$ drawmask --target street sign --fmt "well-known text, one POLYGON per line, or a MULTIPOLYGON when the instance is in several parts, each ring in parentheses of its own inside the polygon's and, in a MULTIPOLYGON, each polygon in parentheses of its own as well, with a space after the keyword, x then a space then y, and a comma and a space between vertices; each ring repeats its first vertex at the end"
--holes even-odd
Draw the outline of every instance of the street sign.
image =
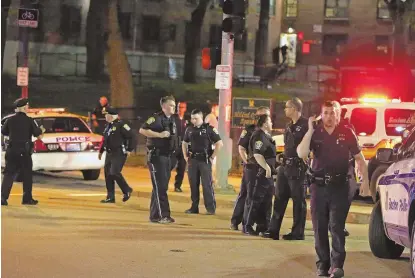
POLYGON ((36 28, 38 27, 39 11, 36 9, 28 9, 20 8, 18 12, 18 26, 21 27, 25 27, 36 28))
POLYGON ((228 65, 217 65, 216 67, 215 86, 216 89, 230 89, 231 85, 231 67, 228 65))
POLYGON ((255 119, 256 111, 259 107, 263 106, 271 108, 272 104, 272 99, 244 98, 233 98, 232 109, 232 127, 245 127, 246 125, 255 124, 255 119))
POLYGON ((17 86, 22 86, 20 87, 28 86, 29 76, 29 68, 27 67, 18 67, 17 70, 17 86))

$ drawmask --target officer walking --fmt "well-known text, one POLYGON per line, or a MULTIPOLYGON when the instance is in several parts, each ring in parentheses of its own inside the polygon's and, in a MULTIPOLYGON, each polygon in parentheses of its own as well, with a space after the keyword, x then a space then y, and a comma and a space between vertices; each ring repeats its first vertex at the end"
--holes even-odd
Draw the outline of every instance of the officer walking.
POLYGON ((125 163, 127 158, 134 149, 135 147, 135 136, 129 125, 121 120, 118 119, 118 113, 114 108, 108 107, 105 114, 105 118, 108 123, 104 131, 104 140, 99 152, 99 159, 101 160, 103 152, 106 151, 105 165, 104 167, 106 187, 107 189, 107 198, 100 203, 115 203, 115 183, 116 181, 123 193, 123 197, 122 201, 125 202, 131 197, 132 189, 127 183, 121 172, 125 163))
POLYGON ((259 116, 257 124, 258 129, 254 131, 250 139, 248 155, 249 155, 246 166, 246 177, 248 181, 248 199, 244 214, 244 224, 243 233, 251 235, 257 235, 266 231, 268 225, 267 216, 272 204, 273 188, 274 190, 272 175, 275 171, 276 159, 276 145, 270 134, 272 130, 272 122, 269 115, 266 114, 259 116), (255 222, 257 226, 256 231, 252 228, 255 222))
POLYGON ((313 153, 311 185, 311 209, 317 259, 317 272, 318 276, 345 277, 343 268, 346 254, 345 249, 345 235, 344 231, 345 223, 350 206, 348 174, 349 166, 349 156, 352 154, 363 177, 363 181, 360 190, 362 196, 370 195, 367 168, 355 134, 350 128, 338 125, 338 112, 332 102, 325 102, 322 107, 322 123, 314 129, 315 116, 309 119, 307 132, 297 149, 299 157, 305 159, 309 156, 310 149, 313 153), (330 256, 328 233, 329 225, 332 236, 332 251, 330 256))
POLYGON ((42 139, 44 130, 43 128, 39 128, 35 120, 27 116, 26 114, 29 102, 27 98, 20 98, 14 102, 15 108, 15 114, 6 120, 1 130, 2 135, 9 137, 5 158, 6 163, 2 182, 1 199, 1 206, 8 206, 8 200, 12 187, 15 176, 20 170, 23 176, 23 192, 22 205, 34 205, 38 204, 38 201, 33 199, 32 194, 32 187, 33 183, 32 178, 32 172, 33 164, 31 154, 32 156, 33 149, 32 136, 37 137, 38 141, 42 139))
POLYGON ((303 105, 300 99, 294 98, 286 102, 285 111, 285 115, 292 120, 287 126, 284 135, 284 156, 282 166, 278 167, 273 213, 268 231, 264 233, 264 237, 278 240, 282 222, 290 196, 293 201, 293 223, 291 232, 283 236, 283 240, 304 240, 304 234, 307 210, 306 206, 304 185, 306 168, 304 161, 298 157, 296 150, 308 129, 308 120, 301 116, 303 105))
POLYGON ((175 100, 173 96, 168 96, 161 98, 160 103, 162 111, 148 118, 138 132, 147 137, 148 161, 148 165, 152 180, 153 188, 150 206, 150 221, 163 224, 172 223, 175 221, 170 214, 170 209, 167 192, 171 173, 171 157, 178 148, 178 144, 177 129, 175 121, 172 116, 175 111, 175 100))
POLYGON ((191 191, 191 197, 192 203, 191 208, 185 211, 188 214, 199 214, 199 206, 200 194, 199 190, 200 180, 202 184, 205 207, 208 215, 214 215, 216 210, 216 204, 212 182, 212 161, 216 156, 218 151, 223 145, 217 130, 208 124, 203 124, 203 114, 200 110, 196 109, 191 112, 191 121, 193 126, 187 128, 184 136, 182 148, 183 154, 185 159, 188 163, 188 174, 191 191), (214 145, 214 150, 212 149, 212 145, 214 145), (191 151, 189 151, 189 146, 191 147, 191 151))
MULTIPOLYGON (((249 141, 252 135, 256 128, 256 124, 252 124, 246 126, 242 132, 239 139, 238 145, 238 149, 239 153, 244 165, 242 178, 241 183, 240 191, 236 200, 234 209, 233 214, 231 218, 231 227, 230 225, 231 230, 238 230, 238 224, 242 223, 245 205, 247 197, 247 184, 248 182, 246 176, 246 167, 248 156, 247 152, 249 145, 249 141)), ((258 116, 266 114, 266 115, 270 115, 270 109, 267 107, 259 107, 256 112, 257 117, 258 116)))

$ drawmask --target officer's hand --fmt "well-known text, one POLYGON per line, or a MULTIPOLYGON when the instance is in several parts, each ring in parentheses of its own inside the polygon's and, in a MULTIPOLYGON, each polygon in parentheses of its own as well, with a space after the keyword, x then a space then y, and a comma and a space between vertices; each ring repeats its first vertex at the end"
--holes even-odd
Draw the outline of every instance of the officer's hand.
POLYGON ((166 138, 170 137, 170 132, 166 131, 164 131, 160 133, 160 137, 162 138, 166 138))
POLYGON ((127 157, 131 155, 131 152, 127 151, 126 153, 127 157))
POLYGON ((215 158, 214 157, 210 157, 209 160, 212 165, 215 158))
POLYGON ((270 167, 267 167, 265 177, 267 178, 271 178, 272 176, 272 172, 270 167))
POLYGON ((314 129, 313 123, 316 121, 316 117, 314 116, 313 116, 309 118, 308 125, 309 130, 313 131, 314 129))
POLYGON ((99 153, 98 155, 98 159, 101 160, 102 158, 102 153, 99 153))
POLYGON ((98 127, 99 126, 97 121, 94 120, 93 122, 93 126, 96 127, 98 127))
POLYGON ((360 190, 359 195, 363 197, 366 197, 371 196, 369 185, 370 184, 366 181, 365 182, 364 180, 360 186, 360 190))

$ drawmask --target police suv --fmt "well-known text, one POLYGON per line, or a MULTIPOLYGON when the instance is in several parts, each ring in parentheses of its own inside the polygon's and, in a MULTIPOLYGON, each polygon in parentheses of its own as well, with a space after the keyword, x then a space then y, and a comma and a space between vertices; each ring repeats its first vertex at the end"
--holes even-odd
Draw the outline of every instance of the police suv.
MULTIPOLYGON (((34 171, 51 171, 55 172, 66 171, 81 171, 85 180, 95 180, 99 178, 101 168, 103 168, 105 159, 105 152, 102 160, 98 160, 98 153, 102 139, 102 135, 94 134, 84 120, 82 116, 66 112, 64 108, 47 108, 43 109, 28 109, 27 115, 35 120, 38 125, 45 127, 45 132, 42 141, 32 137, 34 145, 34 152, 32 156, 34 171)), ((2 140, 2 152, 1 156, 2 168, 5 164, 5 152, 8 138, 5 136, 2 140)), ((1 120, 1 125, 12 115, 8 115, 1 120)))
POLYGON ((377 182, 379 198, 374 207, 371 216, 369 226, 369 242, 372 253, 378 258, 396 259, 400 257, 406 247, 411 249, 411 261, 412 277, 415 277, 415 129, 413 129, 410 134, 398 148, 398 146, 394 149, 379 149, 376 155, 377 159, 386 162, 393 162, 380 177, 377 182))

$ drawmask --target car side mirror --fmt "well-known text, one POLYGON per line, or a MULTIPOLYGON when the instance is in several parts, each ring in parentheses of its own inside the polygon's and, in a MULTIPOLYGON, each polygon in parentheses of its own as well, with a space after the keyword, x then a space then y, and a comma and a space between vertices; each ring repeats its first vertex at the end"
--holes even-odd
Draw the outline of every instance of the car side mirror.
POLYGON ((394 145, 393 150, 393 154, 397 154, 400 147, 401 147, 402 143, 398 143, 394 145))
POLYGON ((394 150, 387 148, 379 148, 376 153, 376 159, 381 162, 390 162, 393 154, 394 150))

